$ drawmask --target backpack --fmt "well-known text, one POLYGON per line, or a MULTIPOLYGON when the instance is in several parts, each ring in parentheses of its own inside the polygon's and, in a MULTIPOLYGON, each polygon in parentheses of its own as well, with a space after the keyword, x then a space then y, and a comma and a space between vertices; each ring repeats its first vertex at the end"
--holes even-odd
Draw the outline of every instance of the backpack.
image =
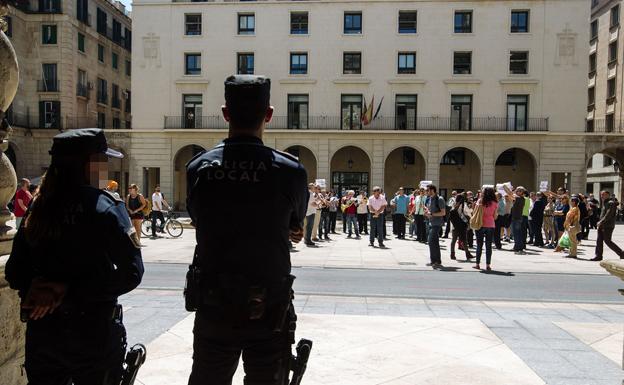
POLYGON ((453 226, 453 227, 457 229, 461 229, 466 227, 468 221, 466 217, 460 211, 460 209, 463 209, 463 204, 455 208, 452 208, 449 213, 449 220, 453 226))
POLYGON ((142 211, 145 216, 148 216, 151 212, 152 206, 151 199, 145 199, 140 193, 139 195, 140 199, 144 200, 146 203, 146 204, 142 211))
POLYGON ((482 228, 483 224, 483 218, 484 208, 483 206, 479 201, 473 211, 470 221, 470 228, 474 230, 478 230, 482 228))

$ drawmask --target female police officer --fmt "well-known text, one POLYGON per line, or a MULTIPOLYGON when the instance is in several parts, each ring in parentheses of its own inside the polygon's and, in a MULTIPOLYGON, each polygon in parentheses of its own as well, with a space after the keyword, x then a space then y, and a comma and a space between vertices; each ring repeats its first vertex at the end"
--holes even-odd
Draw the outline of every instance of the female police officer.
POLYGON ((52 159, 39 193, 15 237, 12 252, 6 266, 6 278, 12 288, 18 290, 22 301, 22 319, 27 322, 25 367, 30 385, 74 385, 119 385, 125 351, 125 330, 121 321, 121 309, 117 302, 117 297, 134 289, 142 281, 143 265, 135 234, 123 204, 101 189, 108 183, 107 156, 121 157, 120 153, 108 149, 103 131, 98 129, 82 129, 62 133, 54 138, 51 151, 52 159))

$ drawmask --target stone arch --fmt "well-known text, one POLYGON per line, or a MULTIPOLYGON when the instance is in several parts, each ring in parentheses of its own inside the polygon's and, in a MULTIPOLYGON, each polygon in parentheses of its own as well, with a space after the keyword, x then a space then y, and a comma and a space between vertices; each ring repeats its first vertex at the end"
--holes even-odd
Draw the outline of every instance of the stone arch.
POLYGON ((425 179, 426 162, 424 157, 418 149, 410 146, 400 146, 390 151, 385 160, 384 169, 384 187, 388 193, 392 193, 398 190, 399 187, 405 187, 407 193, 418 186, 419 181, 425 179))
POLYGON ((169 202, 176 211, 186 211, 186 197, 187 193, 186 172, 185 165, 198 153, 205 150, 205 148, 199 145, 193 144, 189 144, 179 148, 174 157, 174 169, 173 176, 174 180, 173 197, 173 201, 169 202))
POLYGON ((612 136, 599 141, 592 141, 586 145, 586 163, 587 169, 584 192, 596 196, 603 190, 607 190, 613 194, 621 201, 624 197, 624 140, 613 140, 612 136))
POLYGON ((500 183, 510 181, 513 186, 522 186, 531 191, 537 191, 537 161, 534 155, 529 151, 523 148, 513 147, 501 152, 496 158, 495 165, 495 182, 500 183))
POLYGON ((459 191, 478 190, 481 186, 481 162, 476 152, 469 148, 465 147, 455 147, 444 152, 440 160, 440 179, 438 188, 441 195, 447 197, 453 189, 459 191))
POLYGON ((305 146, 301 145, 292 145, 283 150, 298 158, 303 165, 307 172, 308 182, 313 182, 317 179, 318 171, 318 160, 316 156, 313 151, 309 148, 305 146))
POLYGON ((343 190, 353 189, 357 192, 364 191, 369 192, 371 187, 370 184, 372 162, 370 157, 363 148, 349 145, 341 148, 334 152, 330 159, 330 180, 328 184, 331 189, 335 190, 337 194, 341 195, 343 190))

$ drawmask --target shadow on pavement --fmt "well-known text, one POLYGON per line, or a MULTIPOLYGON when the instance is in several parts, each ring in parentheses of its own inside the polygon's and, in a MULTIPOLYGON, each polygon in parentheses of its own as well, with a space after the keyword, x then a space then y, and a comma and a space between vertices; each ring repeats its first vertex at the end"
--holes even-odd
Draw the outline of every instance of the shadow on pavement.
POLYGON ((506 276, 511 277, 515 276, 515 274, 511 272, 505 272, 493 270, 489 271, 486 270, 482 270, 478 273, 489 275, 506 276))

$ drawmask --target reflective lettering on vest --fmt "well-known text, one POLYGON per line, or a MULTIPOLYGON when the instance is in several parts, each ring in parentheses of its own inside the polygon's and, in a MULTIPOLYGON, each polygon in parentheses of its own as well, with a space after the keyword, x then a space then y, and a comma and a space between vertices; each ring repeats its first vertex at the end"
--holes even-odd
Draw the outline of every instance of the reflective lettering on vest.
POLYGON ((207 180, 214 180, 218 181, 223 180, 227 180, 235 182, 256 183, 261 181, 261 175, 267 171, 267 167, 263 161, 258 162, 245 160, 241 161, 233 160, 224 160, 221 167, 208 169, 205 174, 207 180))

